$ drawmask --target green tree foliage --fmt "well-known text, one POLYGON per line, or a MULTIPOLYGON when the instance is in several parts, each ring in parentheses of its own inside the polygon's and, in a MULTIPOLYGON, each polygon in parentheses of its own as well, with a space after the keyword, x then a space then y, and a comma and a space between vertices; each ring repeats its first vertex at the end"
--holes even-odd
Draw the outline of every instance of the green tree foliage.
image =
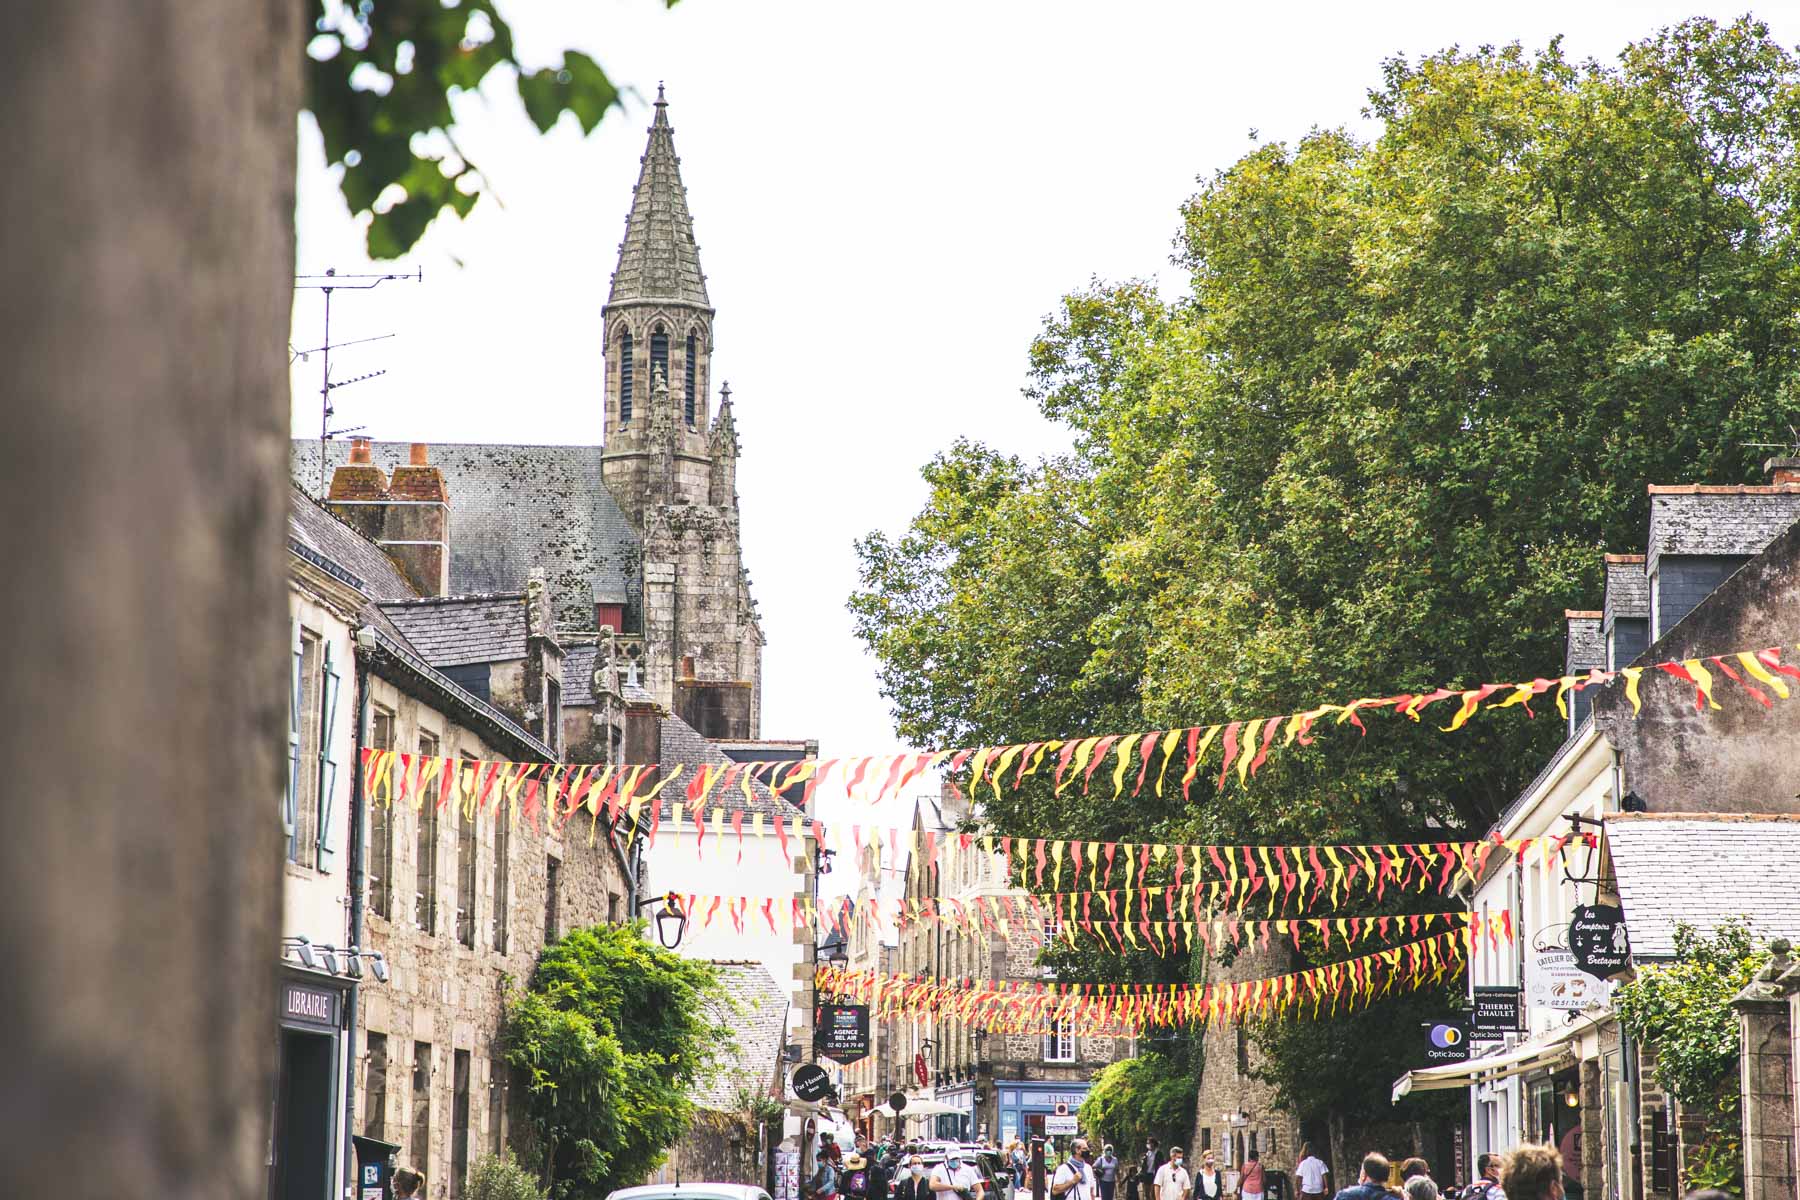
MULTIPOLYGON (((1785 431, 1792 416, 1800 300, 1794 198, 1800 160, 1800 68, 1757 21, 1688 21, 1627 47, 1614 64, 1569 62, 1558 47, 1460 50, 1387 63, 1368 104, 1383 128, 1371 143, 1334 128, 1256 149, 1206 181, 1182 210, 1175 258, 1189 272, 1186 293, 1167 303, 1147 283, 1094 284, 1066 299, 1031 349, 1031 395, 1071 433, 1070 451, 1033 464, 960 440, 924 468, 931 494, 906 531, 860 541, 862 582, 850 605, 904 736, 925 745, 971 744, 1185 725, 1290 711, 1311 702, 1558 673, 1563 608, 1595 606, 1602 552, 1641 544, 1650 482, 1753 480, 1759 454, 1743 445, 1785 431)), ((1452 736, 1441 704, 1417 724, 1389 715, 1321 734, 1322 746, 1275 753, 1250 786, 1112 800, 1110 787, 1051 793, 1042 776, 983 804, 1003 832, 1073 837, 1282 842, 1385 840, 1485 828, 1542 764, 1562 732, 1556 715, 1485 714, 1452 736)), ((1318 1078, 1342 1078, 1333 1042, 1308 1059, 1274 1064, 1298 1096, 1318 1078)), ((1391 1063, 1415 1053, 1413 1029, 1365 1021, 1391 1063)), ((1099 964, 1105 978, 1146 974, 1124 954, 1099 964)))
POLYGON ((564 51, 558 63, 530 70, 515 54, 511 28, 490 0, 321 0, 306 63, 307 105, 322 131, 327 162, 343 169, 340 187, 353 214, 372 214, 366 241, 371 257, 392 259, 406 253, 443 210, 464 217, 479 199, 485 179, 455 143, 452 101, 459 94, 477 89, 497 67, 512 75, 528 116, 541 132, 550 130, 567 112, 588 134, 620 100, 619 90, 594 59, 576 50, 564 51))
POLYGON ((598 1200, 616 1187, 634 1185, 662 1161, 665 1150, 684 1134, 694 1114, 688 1092, 713 1069, 717 1049, 731 1033, 710 1014, 722 1010, 722 991, 710 965, 681 958, 646 941, 641 921, 628 925, 579 928, 543 950, 528 988, 508 995, 504 1033, 507 1062, 526 1074, 528 1116, 544 1185, 557 1200, 598 1200))
POLYGON ((471 1167, 462 1194, 466 1200, 544 1200, 544 1194, 531 1173, 510 1156, 505 1154, 484 1156, 471 1167))
POLYGON ((1129 1162, 1134 1149, 1142 1146, 1146 1137, 1156 1137, 1164 1147, 1187 1144, 1193 1131, 1198 1080, 1184 1053, 1167 1054, 1154 1051, 1107 1065, 1097 1077, 1078 1111, 1081 1127, 1089 1135, 1114 1144, 1129 1162))

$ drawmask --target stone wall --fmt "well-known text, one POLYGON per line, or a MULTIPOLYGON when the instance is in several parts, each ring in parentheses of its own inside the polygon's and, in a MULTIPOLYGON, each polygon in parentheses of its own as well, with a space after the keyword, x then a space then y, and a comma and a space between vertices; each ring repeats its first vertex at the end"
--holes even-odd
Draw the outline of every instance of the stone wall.
MULTIPOLYGON (((1197 1035, 1200 1042, 1201 1077, 1196 1103, 1193 1132, 1188 1148, 1195 1159, 1207 1149, 1216 1151, 1222 1169, 1240 1167, 1249 1148, 1258 1149, 1267 1168, 1292 1173, 1302 1130, 1291 1114, 1275 1110, 1273 1088, 1252 1077, 1263 1058, 1249 1027, 1214 1022, 1197 1035), (1243 1114, 1233 1123, 1226 1114, 1243 1114)), ((1273 976, 1293 969, 1289 953, 1276 944, 1266 949, 1248 945, 1236 955, 1229 967, 1209 964, 1213 982, 1273 976)), ((1346 1156, 1360 1153, 1359 1146, 1335 1157, 1322 1145, 1315 1147, 1332 1166, 1339 1184, 1348 1184, 1346 1156)))

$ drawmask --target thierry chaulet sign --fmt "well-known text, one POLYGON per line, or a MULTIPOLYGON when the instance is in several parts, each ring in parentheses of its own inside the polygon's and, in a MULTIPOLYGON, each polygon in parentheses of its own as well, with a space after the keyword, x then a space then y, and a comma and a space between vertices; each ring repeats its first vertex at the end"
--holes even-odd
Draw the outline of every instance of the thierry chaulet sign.
POLYGON ((1522 1027, 1520 995, 1519 988, 1507 986, 1478 986, 1473 989, 1473 1009, 1470 1020, 1469 1030, 1472 1037, 1488 1040, 1497 1038, 1504 1033, 1519 1031, 1522 1027))
POLYGON ((1609 905, 1577 905, 1574 911, 1569 929, 1569 947, 1579 970, 1601 979, 1609 979, 1627 967, 1630 959, 1626 928, 1621 908, 1609 905))

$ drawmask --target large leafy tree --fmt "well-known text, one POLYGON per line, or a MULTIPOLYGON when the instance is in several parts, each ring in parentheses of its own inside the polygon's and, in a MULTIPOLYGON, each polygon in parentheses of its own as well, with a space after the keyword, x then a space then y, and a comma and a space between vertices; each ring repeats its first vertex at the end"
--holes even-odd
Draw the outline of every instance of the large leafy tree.
POLYGON ((724 1010, 721 988, 710 964, 687 960, 649 943, 640 923, 577 929, 544 949, 527 989, 508 996, 504 1030, 506 1061, 524 1074, 534 1154, 547 1189, 559 1200, 596 1200, 618 1187, 638 1184, 687 1130, 693 1115, 690 1091, 714 1069, 716 1050, 730 1039, 730 1029, 715 1016, 724 1010))
MULTIPOLYGON (((1559 49, 1484 48, 1388 62, 1368 102, 1382 129, 1372 142, 1332 128, 1257 149, 1206 181, 1182 210, 1175 259, 1189 272, 1187 293, 1166 304, 1147 283, 1094 284, 1066 299, 1031 349, 1031 395, 1071 432, 1069 452, 1034 464, 960 441, 926 467, 930 498, 906 532, 861 541, 863 584, 850 603, 904 734, 923 744, 967 744, 1183 725, 1288 711, 1321 700, 1560 673, 1562 609, 1594 606, 1601 554, 1641 542, 1648 483, 1754 479, 1759 443, 1789 429, 1800 304, 1794 219, 1800 68, 1757 21, 1688 21, 1627 47, 1613 64, 1570 62, 1559 49)), ((1483 831, 1559 739, 1558 720, 1495 713, 1449 736, 1426 721, 1374 718, 1365 737, 1335 729, 1320 748, 1276 754, 1249 787, 1113 801, 1110 789, 1026 787, 985 802, 1005 832, 1262 841, 1383 840, 1442 829, 1483 831)), ((1273 1077, 1300 1106, 1307 1075, 1362 1081, 1370 1109, 1387 1104, 1379 1073, 1333 1070, 1330 1046, 1273 1038, 1273 1077)), ((1145 972, 1115 955, 1100 970, 1145 972)))
POLYGON ((571 49, 556 62, 533 67, 516 57, 511 28, 490 0, 320 0, 307 62, 307 106, 320 125, 328 164, 342 168, 341 190, 353 214, 370 214, 367 239, 370 256, 393 259, 409 251, 440 212, 465 216, 477 202, 487 181, 455 141, 452 102, 459 94, 475 90, 495 71, 511 76, 527 114, 540 131, 548 131, 567 113, 588 134, 620 100, 620 90, 591 56, 571 49))

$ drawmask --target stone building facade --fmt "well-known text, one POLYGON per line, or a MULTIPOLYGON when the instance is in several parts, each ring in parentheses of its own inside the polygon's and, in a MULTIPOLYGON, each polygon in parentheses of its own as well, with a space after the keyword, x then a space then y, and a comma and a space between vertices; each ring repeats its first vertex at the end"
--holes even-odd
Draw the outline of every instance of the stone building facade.
MULTIPOLYGON (((1044 1032, 989 1034, 958 1021, 930 1019, 889 1021, 884 1035, 909 1098, 929 1098, 957 1109, 957 1114, 907 1120, 908 1131, 925 1136, 1008 1139, 1044 1133, 1046 1117, 1076 1113, 1101 1068, 1135 1053, 1132 1038, 1082 1035, 1066 1022, 1044 1032), (923 1053, 929 1082, 921 1088, 909 1066, 923 1053)), ((930 900, 945 908, 980 897, 1026 905, 1028 893, 1009 884, 1002 855, 985 852, 979 841, 980 815, 948 781, 937 800, 922 800, 915 806, 913 843, 923 846, 927 832, 943 843, 935 870, 916 852, 906 864, 905 893, 910 905, 930 900), (969 846, 960 844, 963 833, 971 834, 969 846)), ((1054 922, 1017 921, 1003 930, 969 932, 937 922, 902 924, 894 961, 899 972, 978 981, 1039 981, 1054 977, 1038 960, 1047 941, 1059 935, 1054 922)))

